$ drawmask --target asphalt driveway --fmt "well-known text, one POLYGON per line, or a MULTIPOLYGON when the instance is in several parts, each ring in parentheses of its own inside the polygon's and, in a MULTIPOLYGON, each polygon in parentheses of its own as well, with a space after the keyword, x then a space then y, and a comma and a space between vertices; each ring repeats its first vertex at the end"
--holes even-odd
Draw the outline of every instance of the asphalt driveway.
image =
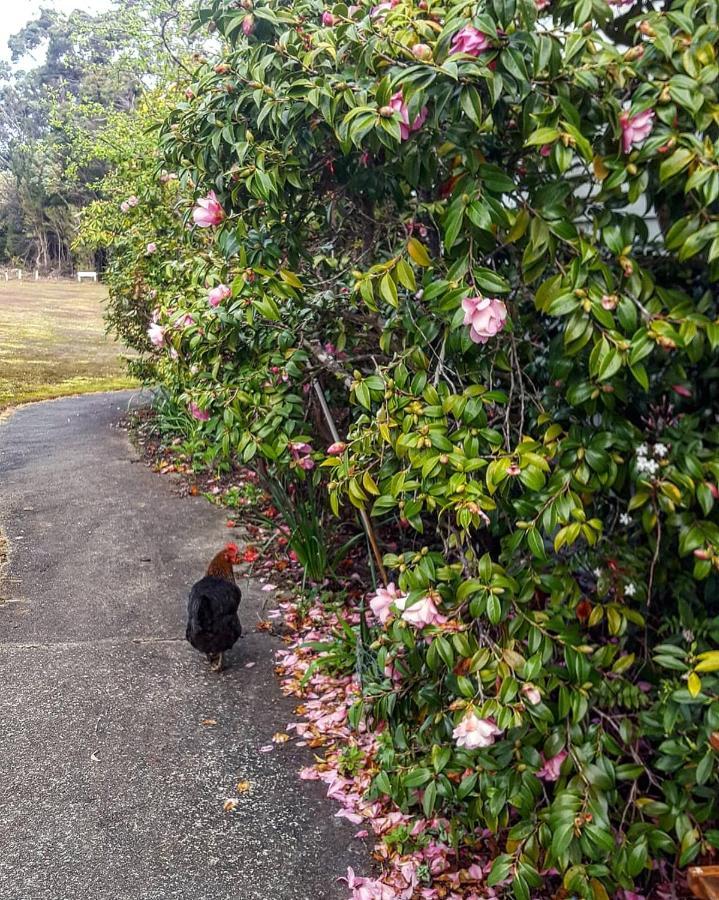
POLYGON ((293 703, 282 697, 273 674, 274 639, 254 629, 263 595, 244 583, 241 617, 246 634, 230 656, 231 668, 217 676, 183 639, 187 589, 226 539, 225 515, 201 498, 179 498, 168 478, 160 478, 143 466, 118 424, 133 395, 127 392, 65 399, 21 408, 0 425, 0 521, 9 547, 0 584, 0 898, 8 900, 339 900, 349 893, 336 879, 350 865, 361 868, 364 854, 318 784, 299 781, 295 772, 311 760, 308 750, 284 744, 265 754, 258 751, 293 718, 293 703), (231 796, 239 800, 235 812, 225 812, 222 803, 231 796), (235 792, 239 781, 251 783, 245 794, 235 792))

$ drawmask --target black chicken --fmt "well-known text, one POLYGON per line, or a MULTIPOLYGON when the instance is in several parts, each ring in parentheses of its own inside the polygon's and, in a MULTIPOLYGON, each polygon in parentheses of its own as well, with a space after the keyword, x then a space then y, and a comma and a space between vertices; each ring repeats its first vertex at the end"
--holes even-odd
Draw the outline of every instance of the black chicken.
POLYGON ((192 586, 188 603, 188 622, 185 637, 196 650, 207 654, 212 670, 219 672, 223 667, 223 654, 233 646, 242 633, 237 613, 241 595, 234 578, 233 566, 239 562, 238 549, 235 544, 230 543, 211 560, 205 576, 192 586))

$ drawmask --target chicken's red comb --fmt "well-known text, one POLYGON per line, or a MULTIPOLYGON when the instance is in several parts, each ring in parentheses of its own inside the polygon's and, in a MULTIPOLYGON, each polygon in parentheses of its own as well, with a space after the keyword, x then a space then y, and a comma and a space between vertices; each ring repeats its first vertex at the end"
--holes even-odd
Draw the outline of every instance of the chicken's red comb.
POLYGON ((239 553, 239 548, 235 543, 231 542, 225 545, 225 549, 226 551, 230 551, 234 553, 239 553))

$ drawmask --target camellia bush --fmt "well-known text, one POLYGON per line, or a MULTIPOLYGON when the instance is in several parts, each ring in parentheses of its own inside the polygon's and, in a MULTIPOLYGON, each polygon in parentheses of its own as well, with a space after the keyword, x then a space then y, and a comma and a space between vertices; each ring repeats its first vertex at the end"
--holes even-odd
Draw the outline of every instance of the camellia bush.
POLYGON ((177 354, 164 336, 167 328, 158 321, 162 312, 165 316, 179 295, 187 305, 193 282, 193 236, 186 227, 178 203, 178 174, 162 171, 156 131, 176 100, 178 87, 157 91, 147 94, 132 113, 111 113, 99 133, 75 135, 72 162, 75 171, 98 159, 104 162, 106 173, 95 186, 99 198, 83 210, 75 249, 81 251, 108 251, 103 277, 109 288, 106 316, 109 327, 123 344, 138 352, 130 361, 130 370, 142 377, 172 386, 177 354))
MULTIPOLYGON (((488 883, 521 899, 541 895, 549 883, 579 897, 635 896, 676 880, 688 864, 711 859, 719 845, 719 605, 717 287, 719 268, 719 29, 716 3, 689 1, 617 6, 598 0, 490 0, 478 3, 398 0, 358 5, 214 0, 201 7, 198 24, 223 42, 170 111, 159 135, 164 170, 178 176, 175 220, 191 228, 180 263, 170 257, 177 248, 157 244, 161 300, 150 328, 163 379, 218 456, 325 484, 331 510, 363 509, 398 546, 383 557, 392 582, 372 593, 361 672, 363 700, 351 712, 379 733, 378 769, 371 791, 430 821, 461 855, 491 831, 499 847, 488 883)), ((410 834, 396 834, 394 842, 411 847, 410 834)))

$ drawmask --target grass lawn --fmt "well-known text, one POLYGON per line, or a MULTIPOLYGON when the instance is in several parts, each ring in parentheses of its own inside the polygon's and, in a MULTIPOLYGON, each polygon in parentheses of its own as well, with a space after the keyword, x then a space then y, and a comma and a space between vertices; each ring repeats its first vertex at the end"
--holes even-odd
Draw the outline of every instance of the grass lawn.
POLYGON ((122 348, 105 335, 102 314, 102 303, 107 291, 102 285, 70 282, 0 282, 0 410, 16 404, 80 393, 117 389, 135 386, 136 382, 127 376, 121 357, 122 348))

